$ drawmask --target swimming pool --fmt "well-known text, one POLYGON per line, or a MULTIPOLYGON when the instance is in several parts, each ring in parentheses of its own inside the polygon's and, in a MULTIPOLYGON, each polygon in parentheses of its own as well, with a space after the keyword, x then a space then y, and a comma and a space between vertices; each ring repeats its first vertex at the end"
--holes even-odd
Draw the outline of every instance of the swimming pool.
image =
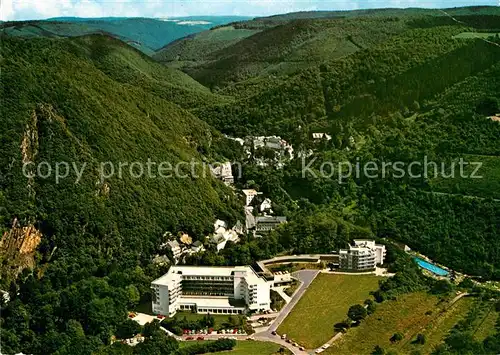
POLYGON ((446 276, 450 273, 449 272, 441 268, 422 259, 417 257, 414 257, 415 260, 420 267, 432 272, 433 273, 439 276, 446 276))

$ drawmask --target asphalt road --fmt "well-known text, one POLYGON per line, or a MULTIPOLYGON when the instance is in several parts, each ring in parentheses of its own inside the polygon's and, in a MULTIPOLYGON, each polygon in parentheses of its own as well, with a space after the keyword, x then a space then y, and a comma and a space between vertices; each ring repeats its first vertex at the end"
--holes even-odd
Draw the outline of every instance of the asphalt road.
POLYGON ((291 301, 283 308, 270 327, 268 331, 269 334, 277 329, 282 322, 287 316, 303 295, 316 276, 320 272, 316 270, 302 270, 294 273, 293 272, 293 276, 297 277, 302 283, 292 297, 291 301))
POLYGON ((294 294, 290 302, 284 307, 268 329, 269 330, 263 332, 254 334, 253 338, 257 340, 271 341, 286 347, 297 355, 306 355, 308 353, 297 348, 283 340, 277 335, 272 335, 271 331, 275 331, 288 315, 306 291, 319 272, 318 270, 300 270, 292 274, 301 281, 301 285, 294 294))

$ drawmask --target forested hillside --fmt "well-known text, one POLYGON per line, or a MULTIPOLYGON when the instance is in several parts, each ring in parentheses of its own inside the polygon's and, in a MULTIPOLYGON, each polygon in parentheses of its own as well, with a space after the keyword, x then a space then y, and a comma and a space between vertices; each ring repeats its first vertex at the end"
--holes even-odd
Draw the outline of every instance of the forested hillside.
MULTIPOLYGON (((295 199, 306 198, 315 204, 327 204, 343 209, 353 203, 356 207, 348 214, 357 224, 368 227, 379 236, 402 241, 453 268, 484 277, 498 278, 499 201, 489 199, 498 196, 498 166, 500 151, 500 124, 487 118, 499 111, 500 75, 500 43, 495 33, 500 26, 500 16, 462 16, 459 23, 447 16, 399 18, 388 22, 386 18, 366 19, 382 27, 397 21, 398 33, 387 33, 387 38, 342 58, 329 58, 291 75, 254 78, 220 87, 218 91, 237 96, 236 102, 194 110, 196 115, 223 131, 236 136, 251 134, 278 134, 289 140, 299 149, 313 149, 316 153, 305 162, 315 159, 313 166, 318 174, 322 163, 348 161, 352 163, 374 161, 378 163, 423 161, 424 157, 448 168, 462 159, 484 164, 481 179, 455 178, 449 179, 431 176, 414 179, 366 178, 346 178, 341 185, 335 178, 302 178, 300 162, 291 163, 284 175, 268 171, 248 175, 249 180, 270 182, 271 186, 264 185, 264 191, 287 205, 289 197, 281 193, 284 188, 295 199), (477 38, 454 38, 458 34, 473 30, 473 25, 490 34, 488 40, 477 38), (312 132, 327 132, 333 139, 315 144, 311 139, 312 132), (263 176, 270 173, 273 178, 263 176)), ((218 75, 206 75, 219 84, 218 75)), ((254 49, 245 55, 259 55, 254 49)), ((265 31, 254 36, 265 36, 265 31)), ((217 61, 209 65, 217 67, 217 61)))
MULTIPOLYGON (((497 7, 472 7, 446 10, 390 9, 343 12, 304 12, 231 23, 174 41, 149 57, 120 35, 97 34, 81 36, 81 28, 69 34, 66 22, 7 24, 1 38, 0 225, 1 289, 8 291, 12 301, 1 307, 2 353, 65 354, 120 353, 121 349, 108 347, 112 336, 127 326, 127 311, 151 300, 150 281, 167 270, 152 263, 166 232, 188 234, 195 240, 204 241, 217 218, 233 223, 243 219, 243 203, 237 192, 242 188, 255 188, 271 199, 274 212, 287 217, 289 221, 261 239, 247 235, 219 252, 205 243, 208 250, 186 257, 184 263, 208 265, 245 265, 283 253, 328 253, 347 246, 354 237, 405 244, 450 268, 483 280, 500 280, 500 123, 494 119, 500 112, 500 14, 497 7), (189 164, 180 169, 187 177, 160 178, 142 175, 131 164, 195 162, 229 161, 237 162, 243 171, 231 188, 195 167, 202 177, 193 177, 189 164), (295 158, 283 165, 260 166, 226 135, 241 138, 251 135, 279 135, 293 145, 295 158), (393 164, 384 175, 346 174, 347 165, 397 163, 407 166, 421 162, 399 178, 393 164), (472 175, 475 163, 484 163, 479 178, 426 174, 426 160, 448 173, 458 170, 457 162, 464 159, 470 163, 465 172, 472 175), (70 163, 67 176, 55 178, 55 169, 60 162, 70 163), (32 35, 14 36, 16 29, 34 31, 32 35), (312 133, 327 133, 331 138, 314 139, 312 133), (342 163, 338 171, 324 170, 324 163, 335 168, 342 163)), ((411 277, 398 276, 393 283, 409 290, 424 278, 407 256, 399 261, 397 272, 410 270, 411 277)), ((178 348, 158 329, 162 342, 148 342, 132 351, 171 354, 178 348)), ((151 40, 158 45, 160 35, 153 31, 151 40)), ((75 21, 71 26, 85 26, 86 22, 75 21)), ((396 260, 394 250, 387 259, 396 260)))
MULTIPOLYGON (((166 74, 153 62, 121 43, 97 36, 70 40, 2 38, 2 131, 1 160, 2 232, 6 230, 15 218, 24 226, 29 225, 38 230, 42 237, 35 256, 37 266, 34 274, 21 274, 17 282, 21 290, 20 297, 11 303, 13 308, 1 314, 8 318, 2 325, 2 344, 4 349, 22 349, 26 352, 41 354, 54 352, 69 341, 59 335, 66 332, 67 320, 72 319, 80 323, 91 345, 108 340, 110 326, 124 320, 128 304, 148 289, 149 279, 156 272, 149 263, 149 258, 157 250, 164 232, 182 230, 200 238, 213 228, 213 222, 217 217, 234 222, 239 215, 240 206, 229 189, 209 175, 196 179, 175 177, 167 178, 138 177, 138 170, 124 169, 122 176, 116 170, 114 175, 102 180, 101 163, 113 164, 117 168, 119 163, 168 162, 174 166, 176 162, 220 158, 226 140, 216 131, 168 99, 169 93, 154 96, 147 81, 120 80, 121 69, 141 57, 142 74, 153 73, 171 84, 172 98, 180 97, 190 85, 200 90, 181 74, 165 69, 166 74), (54 169, 57 162, 75 164, 82 172, 80 180, 74 172, 56 182, 54 174, 42 179, 31 166, 29 172, 37 176, 27 177, 22 168, 25 162, 49 164, 54 169)), ((16 287, 17 265, 11 265, 15 255, 2 254, 2 288, 16 287)))

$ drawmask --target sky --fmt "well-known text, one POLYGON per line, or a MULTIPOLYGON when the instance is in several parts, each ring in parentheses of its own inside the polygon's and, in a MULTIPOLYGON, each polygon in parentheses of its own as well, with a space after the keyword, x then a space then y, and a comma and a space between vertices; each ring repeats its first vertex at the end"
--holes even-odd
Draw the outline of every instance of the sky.
POLYGON ((345 10, 394 7, 415 7, 438 8, 475 5, 500 5, 500 0, 0 0, 0 20, 25 20, 67 16, 78 17, 142 17, 163 18, 183 16, 210 15, 264 16, 299 11, 324 10, 345 10))

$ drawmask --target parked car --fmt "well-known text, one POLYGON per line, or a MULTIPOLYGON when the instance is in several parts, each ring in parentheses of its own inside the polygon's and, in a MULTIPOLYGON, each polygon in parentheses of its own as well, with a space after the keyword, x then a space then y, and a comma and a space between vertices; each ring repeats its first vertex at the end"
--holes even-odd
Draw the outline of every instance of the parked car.
POLYGON ((273 335, 277 335, 276 331, 272 331, 271 334, 273 335))
POLYGON ((199 341, 201 341, 205 340, 204 337, 201 336, 197 337, 198 342, 199 341))
POLYGON ((186 337, 186 340, 194 340, 194 337, 190 336, 186 337))
POLYGON ((283 334, 281 337, 281 339, 286 339, 286 334, 283 334))
POLYGON ((304 351, 305 351, 305 349, 302 345, 299 349, 299 350, 304 351))

